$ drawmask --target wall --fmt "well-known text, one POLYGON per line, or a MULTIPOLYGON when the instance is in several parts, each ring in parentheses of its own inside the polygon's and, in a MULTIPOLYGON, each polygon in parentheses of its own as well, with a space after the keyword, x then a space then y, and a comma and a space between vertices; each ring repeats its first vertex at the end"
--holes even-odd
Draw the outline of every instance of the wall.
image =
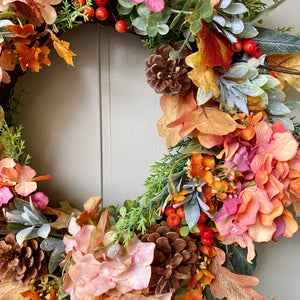
MULTIPOLYGON (((28 74, 18 82, 18 89, 24 88, 28 91, 19 120, 24 124, 24 136, 27 142, 28 151, 33 155, 31 165, 37 169, 39 175, 50 173, 54 177, 51 181, 39 184, 41 188, 47 192, 54 201, 68 200, 79 208, 87 198, 93 195, 103 195, 106 204, 117 204, 129 198, 134 199, 144 191, 143 183, 147 176, 151 164, 161 158, 162 154, 166 152, 163 139, 157 135, 156 122, 162 114, 159 105, 159 96, 145 83, 144 67, 147 51, 136 36, 119 34, 110 29, 103 29, 97 26, 87 25, 61 36, 71 43, 71 48, 78 56, 74 59, 75 68, 67 67, 61 59, 52 54, 52 68, 45 67, 39 74, 28 74)), ((270 299, 276 296, 276 300, 300 300, 299 278, 300 260, 300 234, 298 233, 291 239, 282 239, 276 244, 258 245, 258 267, 255 274, 262 281, 257 289, 261 294, 270 299)), ((295 26, 295 32, 300 31, 298 15, 300 4, 297 0, 289 0, 262 25, 270 28, 286 26, 295 26)))

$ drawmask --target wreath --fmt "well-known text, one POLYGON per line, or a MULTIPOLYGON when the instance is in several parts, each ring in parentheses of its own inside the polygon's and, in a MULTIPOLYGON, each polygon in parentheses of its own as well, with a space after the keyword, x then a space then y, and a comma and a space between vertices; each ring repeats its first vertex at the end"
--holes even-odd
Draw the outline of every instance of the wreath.
POLYGON ((259 22, 286 0, 276 0, 269 5, 259 0, 120 0, 116 1, 66 0, 0 0, 0 19, 1 53, 0 57, 1 103, 1 117, 0 204, 2 208, 0 230, 0 287, 1 299, 69 299, 74 300, 119 299, 130 300, 151 299, 264 300, 252 287, 258 284, 258 279, 252 276, 256 266, 255 243, 274 242, 279 236, 291 237, 299 229, 293 214, 300 216, 300 126, 290 114, 295 105, 289 101, 286 95, 290 85, 300 92, 300 38, 289 33, 292 28, 265 29, 259 22), (165 138, 169 152, 152 166, 150 175, 145 183, 146 192, 136 200, 127 200, 119 207, 104 205, 101 197, 92 197, 85 202, 83 211, 79 211, 66 202, 61 202, 58 207, 52 207, 47 196, 37 189, 37 181, 51 179, 50 175, 38 176, 28 164, 30 159, 21 136, 22 127, 14 125, 14 116, 19 100, 13 94, 13 88, 18 78, 27 71, 39 72, 43 65, 50 66, 49 54, 53 49, 71 66, 74 54, 69 47, 69 43, 60 39, 60 33, 87 22, 92 22, 115 27, 118 32, 128 32, 138 35, 150 51, 145 64, 147 81, 161 97, 160 104, 164 114, 157 124, 159 135, 165 138))

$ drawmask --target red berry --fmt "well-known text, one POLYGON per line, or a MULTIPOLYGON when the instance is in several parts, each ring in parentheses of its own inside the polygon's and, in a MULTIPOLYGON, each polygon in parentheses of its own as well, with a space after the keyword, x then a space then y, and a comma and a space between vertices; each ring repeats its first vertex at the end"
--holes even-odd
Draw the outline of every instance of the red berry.
POLYGON ((168 216, 171 214, 176 214, 177 211, 176 210, 173 206, 167 206, 164 211, 164 213, 168 216))
POLYGON ((253 54, 250 54, 250 56, 256 58, 257 59, 262 55, 262 51, 258 46, 253 54))
POLYGON ((198 225, 205 222, 208 218, 208 217, 201 209, 200 216, 197 223, 198 223, 198 225))
POLYGON ((255 53, 256 49, 257 49, 257 45, 256 42, 251 39, 249 39, 244 42, 243 48, 246 53, 251 54, 255 53))
POLYGON ((202 235, 203 238, 206 239, 213 239, 213 233, 211 229, 210 228, 206 228, 204 233, 202 235))
POLYGON ((177 210, 177 212, 176 212, 180 219, 184 219, 185 217, 185 213, 183 207, 184 206, 180 206, 177 210))
POLYGON ((95 13, 93 7, 89 6, 87 7, 81 12, 87 16, 89 21, 92 21, 93 18, 95 13))
POLYGON ((214 239, 207 239, 203 238, 203 235, 201 238, 201 243, 205 246, 210 246, 214 243, 214 239))
POLYGON ((120 20, 116 22, 115 27, 116 31, 120 33, 126 32, 127 28, 127 26, 126 22, 122 21, 124 20, 120 20))
POLYGON ((273 71, 269 71, 269 75, 276 78, 275 73, 273 71))
POLYGON ((231 48, 233 52, 237 53, 243 50, 243 43, 242 41, 238 41, 238 42, 231 44, 231 48))
POLYGON ((72 0, 71 2, 77 6, 77 7, 81 7, 85 5, 86 4, 85 0, 72 0))
POLYGON ((96 13, 95 14, 97 19, 101 21, 103 21, 107 19, 108 17, 108 12, 106 8, 104 7, 99 7, 96 9, 96 13))
POLYGON ((193 233, 198 236, 201 236, 205 231, 206 227, 201 223, 199 224, 198 225, 199 232, 198 232, 193 233))
POLYGON ((94 0, 94 1, 97 6, 105 6, 107 2, 107 0, 94 0))
POLYGON ((178 226, 180 222, 180 220, 179 216, 175 213, 170 213, 172 214, 168 215, 167 222, 170 225, 168 226, 174 227, 178 226))

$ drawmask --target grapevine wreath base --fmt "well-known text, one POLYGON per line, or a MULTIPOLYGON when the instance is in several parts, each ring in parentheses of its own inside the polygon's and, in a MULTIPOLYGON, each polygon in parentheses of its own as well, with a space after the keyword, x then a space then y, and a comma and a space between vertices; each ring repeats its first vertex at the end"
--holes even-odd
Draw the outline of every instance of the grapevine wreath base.
POLYGON ((253 289, 259 282, 252 274, 257 264, 256 243, 285 243, 281 237, 291 237, 299 229, 295 218, 300 215, 300 173, 299 124, 288 114, 295 108, 285 96, 290 85, 300 92, 300 39, 288 33, 292 28, 265 29, 258 22, 285 1, 275 1, 271 5, 249 0, 202 0, 181 1, 169 0, 121 0, 108 2, 104 0, 70 2, 66 0, 0 1, 1 53, 0 59, 1 97, 1 117, 0 204, 2 208, 0 230, 0 299, 70 299, 74 300, 123 299, 198 299, 259 300, 266 299, 253 289), (67 202, 61 202, 53 208, 44 192, 37 190, 37 181, 52 179, 50 175, 38 176, 29 165, 30 156, 25 154, 20 126, 14 126, 14 116, 20 99, 12 95, 14 85, 18 77, 29 69, 34 73, 51 64, 48 55, 52 48, 71 66, 73 54, 68 43, 60 39, 60 33, 84 22, 92 22, 115 26, 118 32, 130 32, 139 36, 149 48, 149 56, 145 63, 146 80, 157 93, 161 94, 160 104, 164 114, 157 123, 160 136, 165 137, 169 153, 151 167, 151 173, 145 184, 146 192, 136 200, 127 200, 119 207, 105 206, 101 197, 91 197, 84 204, 84 211, 79 211, 67 202))

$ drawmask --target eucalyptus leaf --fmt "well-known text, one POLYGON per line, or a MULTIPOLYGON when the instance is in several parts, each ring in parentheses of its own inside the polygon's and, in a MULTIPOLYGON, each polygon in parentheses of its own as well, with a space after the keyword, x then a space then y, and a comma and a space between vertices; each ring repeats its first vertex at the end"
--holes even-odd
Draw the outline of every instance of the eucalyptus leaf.
POLYGON ((131 8, 135 5, 136 5, 135 3, 129 0, 118 0, 119 4, 124 7, 131 8))
POLYGON ((37 234, 38 236, 43 238, 47 238, 51 230, 51 226, 48 224, 43 224, 39 229, 38 227, 37 234))
POLYGON ((246 248, 241 248, 240 246, 236 246, 232 244, 227 246, 228 252, 232 254, 233 255, 227 256, 227 261, 229 261, 231 271, 237 274, 239 274, 251 276, 253 273, 256 267, 257 261, 257 255, 252 261, 252 263, 248 263, 247 260, 247 255, 248 249, 246 248))
POLYGON ((285 116, 271 116, 272 121, 275 122, 280 122, 284 124, 285 129, 290 131, 294 131, 294 125, 291 119, 285 116))
POLYGON ((35 227, 33 226, 29 227, 28 227, 19 231, 16 235, 16 239, 17 243, 21 246, 23 244, 24 240, 26 240, 30 234, 31 234, 35 227))
POLYGON ((148 36, 153 37, 154 37, 158 34, 158 30, 157 26, 147 26, 146 31, 148 36))
POLYGON ((224 27, 226 23, 226 19, 222 16, 218 15, 216 15, 213 17, 213 21, 222 26, 223 27, 224 27))
POLYGON ((200 19, 199 19, 195 20, 195 21, 191 23, 190 27, 190 31, 194 34, 195 34, 201 30, 202 28, 202 24, 200 19))
POLYGON ((183 236, 188 236, 188 235, 190 231, 190 230, 188 226, 184 226, 180 228, 180 235, 183 236))
POLYGON ((118 13, 121 15, 127 15, 132 11, 133 7, 126 7, 119 4, 117 6, 118 13))
POLYGON ((169 31, 169 26, 166 24, 161 24, 157 26, 158 33, 161 35, 166 35, 169 31))
POLYGON ((197 96, 197 102, 198 106, 202 105, 209 101, 214 95, 214 90, 211 90, 207 93, 209 94, 206 94, 203 87, 199 88, 198 87, 197 96))
POLYGON ((256 36, 257 36, 258 32, 256 28, 253 26, 249 24, 244 22, 244 29, 239 35, 240 37, 245 38, 252 38, 256 36))
POLYGON ((200 216, 200 210, 199 205, 194 192, 192 198, 188 203, 185 203, 184 205, 185 217, 189 228, 192 228, 197 222, 200 216))
POLYGON ((200 9, 201 18, 205 20, 207 22, 211 22, 215 14, 213 7, 209 4, 203 4, 200 9))
POLYGON ((221 0, 221 3, 219 5, 220 8, 225 9, 226 8, 231 4, 232 0, 221 0))
POLYGON ((136 18, 132 21, 132 25, 138 29, 144 31, 146 30, 147 26, 147 20, 145 18, 139 17, 137 18, 136 18))
POLYGON ((269 101, 276 101, 281 102, 285 100, 286 96, 284 92, 276 88, 269 88, 271 89, 267 89, 266 92, 267 92, 269 101))
POLYGON ((244 25, 243 21, 238 18, 232 18, 234 19, 230 19, 227 23, 226 21, 226 27, 229 27, 231 32, 235 34, 240 34, 244 29, 244 25))
POLYGON ((278 115, 284 115, 291 112, 289 108, 282 103, 273 101, 270 101, 267 107, 268 112, 273 115, 277 116, 278 115))
POLYGON ((248 10, 245 5, 244 5, 241 3, 231 3, 230 5, 225 8, 223 8, 223 11, 228 14, 240 14, 248 12, 248 10))
POLYGON ((253 40, 259 43, 259 47, 261 48, 262 52, 268 55, 273 54, 294 54, 300 52, 300 38, 292 35, 274 30, 267 29, 263 28, 258 28, 259 33, 253 40))

